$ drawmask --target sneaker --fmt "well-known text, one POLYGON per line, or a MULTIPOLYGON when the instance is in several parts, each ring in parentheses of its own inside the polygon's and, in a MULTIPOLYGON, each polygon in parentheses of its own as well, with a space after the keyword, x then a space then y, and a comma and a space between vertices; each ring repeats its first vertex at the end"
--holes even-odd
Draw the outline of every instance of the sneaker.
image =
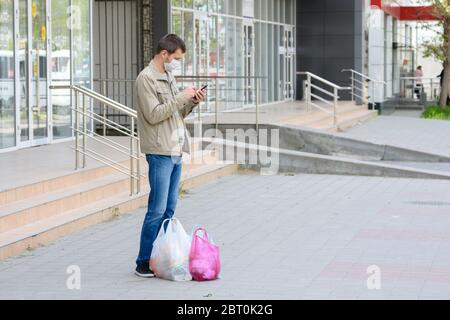
POLYGON ((142 264, 137 265, 135 272, 136 275, 140 277, 147 278, 152 278, 156 276, 149 266, 148 263, 144 263, 142 264))

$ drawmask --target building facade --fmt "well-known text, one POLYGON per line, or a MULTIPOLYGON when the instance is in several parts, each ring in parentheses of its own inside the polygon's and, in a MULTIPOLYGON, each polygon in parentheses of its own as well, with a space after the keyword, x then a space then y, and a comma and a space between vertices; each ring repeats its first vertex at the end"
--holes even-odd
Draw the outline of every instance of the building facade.
MULTIPOLYGON (((401 11, 411 3, 389 0, 136 0, 0 0, 0 152, 73 139, 73 98, 68 90, 52 89, 56 85, 81 84, 134 109, 134 79, 152 58, 158 39, 169 32, 176 33, 186 41, 187 50, 182 68, 177 75, 181 77, 209 77, 209 100, 203 107, 207 112, 214 105, 225 111, 254 105, 257 97, 260 104, 279 103, 303 98, 301 77, 296 76, 296 71, 308 71, 342 86, 349 86, 349 74, 340 71, 344 69, 353 69, 385 82, 385 86, 363 88, 369 93, 374 89, 377 104, 401 94, 400 78, 413 72, 416 65, 413 21, 418 17, 401 11)), ((120 115, 107 112, 109 118, 121 122, 120 115)), ((342 99, 352 99, 348 92, 342 92, 342 99)), ((88 102, 93 111, 98 112, 100 107, 88 102)), ((199 86, 205 79, 191 80, 199 86)), ((96 126, 91 122, 90 130, 97 130, 96 126)))
POLYGON ((0 5, 0 151, 10 150, 44 144, 59 140, 64 140, 72 137, 72 113, 70 107, 70 94, 66 91, 51 92, 50 85, 67 84, 79 84, 90 87, 92 82, 91 2, 83 0, 1 0, 0 5))

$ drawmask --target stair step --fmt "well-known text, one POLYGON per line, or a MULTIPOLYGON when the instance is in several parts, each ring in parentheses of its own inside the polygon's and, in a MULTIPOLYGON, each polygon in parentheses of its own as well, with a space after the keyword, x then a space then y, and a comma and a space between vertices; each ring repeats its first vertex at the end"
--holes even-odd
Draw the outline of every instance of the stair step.
MULTIPOLYGON (((118 193, 129 188, 130 178, 122 173, 118 172, 100 178, 46 193, 37 195, 37 196, 3 205, 0 214, 0 232, 4 232, 28 223, 32 223, 44 218, 55 216, 78 207, 82 204, 92 203, 109 195, 118 193)), ((217 161, 217 156, 209 151, 196 151, 193 155, 193 163, 187 162, 183 163, 183 168, 188 171, 206 164, 213 164, 217 161)), ((145 175, 147 171, 145 162, 141 171, 145 175)), ((146 179, 141 179, 141 187, 146 185, 146 179)))
MULTIPOLYGON (((103 165, 99 167, 80 169, 76 171, 74 170, 65 175, 38 182, 5 190, 0 191, 0 206, 2 207, 10 203, 27 199, 46 193, 55 191, 90 181, 110 175, 115 175, 118 171, 111 167, 103 165)), ((197 139, 192 139, 191 148, 196 151, 201 150, 201 141, 197 139)), ((129 159, 117 162, 124 166, 129 167, 129 159)), ((146 165, 146 160, 144 155, 141 159, 141 168, 146 165)))
MULTIPOLYGON (((284 122, 303 126, 307 127, 321 121, 325 121, 333 118, 332 114, 326 113, 320 110, 319 110, 309 114, 304 114, 298 117, 293 118, 284 122)), ((355 105, 350 106, 346 106, 340 105, 337 110, 337 116, 342 116, 352 112, 359 111, 362 109, 367 110, 365 106, 355 105)))
MULTIPOLYGON (((129 190, 115 193, 111 196, 100 199, 57 215, 50 216, 31 223, 28 223, 5 232, 0 233, 0 260, 20 253, 27 249, 31 249, 50 242, 58 238, 77 231, 89 226, 109 220, 118 214, 127 213, 138 208, 147 206, 148 200, 148 195, 149 189, 147 179, 143 179, 142 191, 140 195, 129 196, 129 190)), ((187 170, 183 170, 182 179, 182 188, 190 188, 233 173, 237 171, 239 167, 237 164, 227 165, 213 164, 187 170)))
MULTIPOLYGON (((106 197, 107 195, 119 193, 124 190, 128 190, 130 178, 120 173, 119 173, 114 175, 110 175, 102 178, 44 194, 34 197, 16 202, 10 203, 2 207, 2 211, 0 214, 0 232, 7 231, 25 224, 32 223, 42 219, 61 214, 65 212, 76 208, 83 204, 91 203, 106 197)), ((141 186, 144 185, 145 179, 141 179, 141 186)))
POLYGON ((337 128, 338 129, 334 128, 331 130, 338 131, 343 131, 352 127, 360 123, 366 122, 367 121, 378 116, 378 111, 372 110, 370 110, 370 111, 358 114, 356 114, 353 116, 347 119, 343 120, 339 122, 337 128))
POLYGON ((334 122, 332 117, 322 121, 314 123, 310 125, 311 128, 324 130, 331 131, 336 131, 336 126, 339 130, 343 130, 344 128, 348 128, 357 123, 362 122, 378 115, 377 111, 367 110, 358 110, 360 111, 355 111, 347 114, 338 116, 337 119, 337 126, 334 125, 334 122))

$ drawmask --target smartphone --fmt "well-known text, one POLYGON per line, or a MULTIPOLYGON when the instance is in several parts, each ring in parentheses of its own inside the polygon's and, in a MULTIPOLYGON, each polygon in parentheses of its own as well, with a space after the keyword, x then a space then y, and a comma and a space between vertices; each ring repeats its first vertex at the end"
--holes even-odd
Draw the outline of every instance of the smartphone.
POLYGON ((208 84, 204 84, 201 89, 202 91, 206 89, 208 86, 208 84))

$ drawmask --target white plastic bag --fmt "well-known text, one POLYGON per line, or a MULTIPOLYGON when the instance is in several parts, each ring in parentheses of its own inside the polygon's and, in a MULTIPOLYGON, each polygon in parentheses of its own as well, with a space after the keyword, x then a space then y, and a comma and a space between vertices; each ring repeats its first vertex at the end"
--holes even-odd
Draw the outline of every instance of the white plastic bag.
POLYGON ((172 218, 174 219, 167 219, 163 222, 157 237, 154 242, 150 262, 150 266, 157 277, 168 280, 177 281, 189 281, 193 279, 189 271, 189 256, 191 245, 191 238, 185 231, 178 219, 172 218), (168 223, 166 233, 164 230, 164 224, 168 223))

